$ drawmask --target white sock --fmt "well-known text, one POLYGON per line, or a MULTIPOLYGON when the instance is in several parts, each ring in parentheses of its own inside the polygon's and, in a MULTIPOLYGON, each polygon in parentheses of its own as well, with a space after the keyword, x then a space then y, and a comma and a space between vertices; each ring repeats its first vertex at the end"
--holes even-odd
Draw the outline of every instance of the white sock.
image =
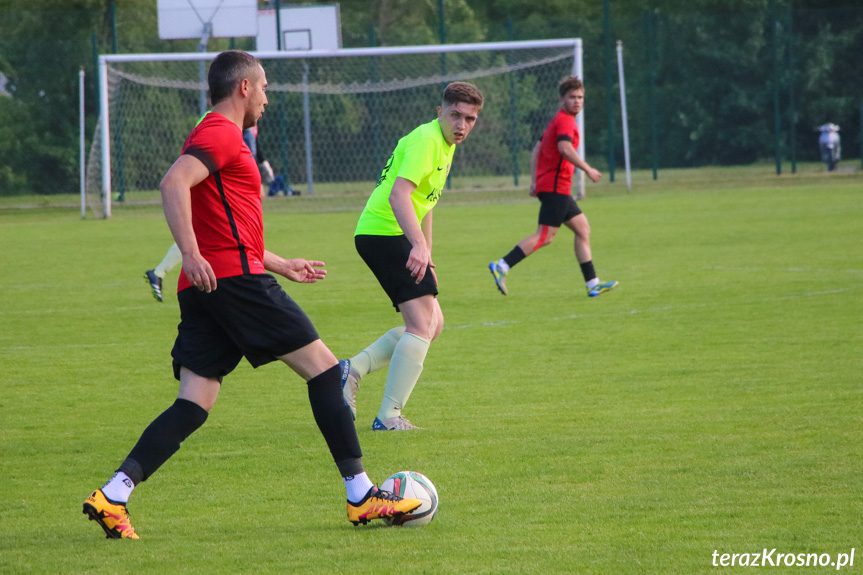
POLYGON ((169 249, 161 263, 154 269, 154 274, 160 278, 164 278, 169 271, 182 262, 182 255, 176 243, 174 243, 169 249))
POLYGON ((598 278, 594 278, 585 283, 587 284, 586 285, 587 289, 591 289, 600 283, 599 279, 598 278))
POLYGON ((120 503, 127 503, 130 496, 135 486, 131 479, 124 473, 118 470, 115 474, 101 489, 107 499, 120 503))
POLYGON ((392 357, 394 350, 405 330, 405 326, 400 326, 390 330, 369 346, 351 359, 351 368, 359 378, 388 365, 392 357))
POLYGON ((347 493, 347 500, 353 503, 357 503, 362 500, 371 487, 375 487, 365 472, 360 473, 360 474, 343 478, 347 493))
POLYGON ((509 273, 510 267, 502 257, 497 263, 497 265, 501 271, 505 274, 509 273))
POLYGON ((384 395, 378 416, 382 422, 399 415, 406 404, 423 369, 423 363, 430 345, 430 341, 410 332, 405 332, 394 350, 385 386, 384 395))

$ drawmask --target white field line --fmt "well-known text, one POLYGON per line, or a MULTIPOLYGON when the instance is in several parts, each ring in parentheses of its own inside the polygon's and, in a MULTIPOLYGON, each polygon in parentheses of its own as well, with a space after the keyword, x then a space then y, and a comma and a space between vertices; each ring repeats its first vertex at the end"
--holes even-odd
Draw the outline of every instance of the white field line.
MULTIPOLYGON (((579 313, 553 317, 546 320, 551 322, 566 321, 591 317, 621 317, 642 314, 650 314, 697 308, 717 307, 719 302, 711 301, 709 302, 680 305, 671 305, 648 308, 642 310, 634 309, 609 313, 579 313)), ((746 300, 746 304, 775 302, 833 295, 850 292, 858 290, 860 286, 849 287, 791 294, 776 297, 746 300)), ((500 321, 482 322, 454 325, 445 325, 443 330, 455 330, 502 327, 517 325, 525 322, 521 320, 498 320, 500 321)), ((76 349, 150 346, 153 342, 140 342, 138 343, 106 343, 78 344, 72 343, 51 346, 57 348, 76 349)), ((60 310, 43 309, 41 310, 6 311, 0 312, 0 316, 9 315, 31 315, 35 316, 50 315, 60 310)), ((0 351, 20 351, 36 349, 43 349, 43 346, 12 346, 4 347, 0 346, 0 351)), ((146 309, 153 306, 126 306, 115 309, 122 311, 146 309)), ((362 334, 372 337, 379 333, 369 331, 362 334)), ((331 339, 336 336, 331 334, 323 339, 331 339)), ((615 297, 611 294, 605 297, 615 297)))

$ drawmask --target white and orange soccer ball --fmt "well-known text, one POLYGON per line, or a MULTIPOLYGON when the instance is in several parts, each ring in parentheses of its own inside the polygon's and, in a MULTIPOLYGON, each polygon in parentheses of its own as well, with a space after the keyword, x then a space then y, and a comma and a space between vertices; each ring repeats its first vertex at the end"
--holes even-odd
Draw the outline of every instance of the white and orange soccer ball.
POLYGON ((437 512, 439 500, 437 490, 431 481, 421 473, 413 471, 401 471, 392 475, 383 482, 381 489, 391 492, 402 498, 414 498, 423 502, 418 508, 395 519, 386 520, 389 525, 410 527, 426 525, 431 522, 437 512))

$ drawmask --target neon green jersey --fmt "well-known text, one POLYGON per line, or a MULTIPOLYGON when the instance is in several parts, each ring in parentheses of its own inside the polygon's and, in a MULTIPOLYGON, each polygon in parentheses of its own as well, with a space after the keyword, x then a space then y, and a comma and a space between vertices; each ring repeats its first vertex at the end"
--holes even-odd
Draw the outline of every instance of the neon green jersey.
POLYGON ((406 179, 417 185, 411 197, 418 224, 436 204, 440 197, 448 175, 456 145, 448 145, 443 136, 437 119, 418 127, 400 140, 379 177, 377 184, 359 219, 355 235, 371 235, 396 236, 404 233, 395 218, 389 198, 394 183, 397 177, 406 179))

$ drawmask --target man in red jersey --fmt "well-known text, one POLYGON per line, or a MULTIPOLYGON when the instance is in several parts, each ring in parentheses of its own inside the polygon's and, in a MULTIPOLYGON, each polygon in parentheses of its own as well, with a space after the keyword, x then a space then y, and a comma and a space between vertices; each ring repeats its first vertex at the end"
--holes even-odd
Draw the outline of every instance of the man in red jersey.
POLYGON ((255 125, 267 106, 266 75, 259 61, 245 52, 229 51, 219 54, 211 65, 208 77, 212 109, 187 138, 181 154, 160 184, 166 219, 182 255, 184 273, 180 274, 178 292, 181 320, 172 354, 174 373, 180 384, 176 402, 152 422, 111 479, 84 501, 83 512, 101 525, 108 537, 138 539, 125 506, 134 487, 149 477, 179 449, 181 443, 205 422, 221 388, 222 378, 233 370, 244 356, 255 367, 280 359, 306 380, 313 415, 343 478, 347 493, 348 520, 356 525, 372 519, 396 517, 421 505, 418 499, 403 499, 375 487, 364 471, 360 446, 349 407, 344 402, 338 360, 319 338, 310 320, 267 271, 297 282, 313 283, 326 277, 322 261, 283 258, 264 249, 259 169, 242 136, 242 130, 255 125))
POLYGON ((577 153, 580 135, 575 119, 584 104, 584 86, 578 77, 566 77, 559 83, 560 109, 533 150, 531 158, 531 195, 537 197, 541 203, 538 226, 535 232, 518 243, 515 248, 497 262, 490 262, 489 267, 498 289, 504 295, 508 294, 504 278, 512 267, 540 248, 549 245, 563 224, 575 233, 574 247, 575 254, 585 281, 588 295, 593 298, 614 288, 618 282, 601 282, 595 273, 589 240, 590 228, 588 221, 571 195, 572 178, 575 168, 582 169, 593 182, 598 182, 602 174, 590 166, 577 153))

